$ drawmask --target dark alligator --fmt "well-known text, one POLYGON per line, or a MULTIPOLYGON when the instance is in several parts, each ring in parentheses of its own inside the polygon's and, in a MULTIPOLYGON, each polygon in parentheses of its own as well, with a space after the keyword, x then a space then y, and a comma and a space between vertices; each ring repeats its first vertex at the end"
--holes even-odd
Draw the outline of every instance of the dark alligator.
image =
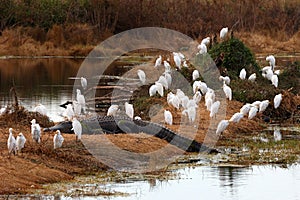
MULTIPOLYGON (((118 117, 108 116, 99 116, 95 117, 89 118, 80 121, 82 125, 84 134, 99 134, 104 133, 108 134, 131 133, 143 133, 151 135, 167 141, 168 142, 173 145, 188 152, 212 152, 217 153, 218 151, 216 149, 208 147, 194 140, 181 136, 167 128, 161 125, 147 121, 139 120, 133 120, 127 117, 117 116, 118 117)), ((52 127, 46 128, 45 127, 44 131, 54 131, 59 130, 65 133, 72 133, 72 122, 68 121, 63 121, 52 127)))

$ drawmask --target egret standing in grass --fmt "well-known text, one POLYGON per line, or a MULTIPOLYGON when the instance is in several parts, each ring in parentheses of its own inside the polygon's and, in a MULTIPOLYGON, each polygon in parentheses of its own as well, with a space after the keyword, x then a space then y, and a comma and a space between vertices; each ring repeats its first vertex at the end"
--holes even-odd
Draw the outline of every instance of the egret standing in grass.
POLYGON ((13 129, 11 128, 9 128, 9 136, 7 142, 8 151, 9 155, 12 153, 15 155, 16 155, 16 150, 17 152, 16 145, 16 140, 14 136, 13 135, 13 129))
POLYGON ((40 143, 41 139, 41 128, 39 124, 37 122, 36 124, 36 119, 32 119, 31 122, 31 130, 32 138, 35 142, 40 143))
POLYGON ((231 122, 238 123, 243 117, 244 116, 243 113, 238 112, 234 114, 229 120, 229 122, 231 122))
POLYGON ((265 100, 261 102, 259 106, 259 112, 261 113, 265 111, 269 104, 269 100, 265 100))
POLYGON ((276 61, 274 56, 272 55, 270 55, 266 57, 266 61, 268 61, 271 67, 272 71, 274 71, 275 63, 276 61))
POLYGON ((72 125, 72 129, 74 132, 76 137, 76 141, 81 140, 82 130, 82 126, 80 122, 75 118, 73 118, 72 125))
POLYGON ((276 109, 280 106, 282 99, 282 94, 277 94, 274 98, 274 108, 276 109))
POLYGON ((64 140, 63 136, 61 134, 60 130, 57 130, 55 135, 54 136, 53 141, 54 145, 54 149, 61 148, 64 140))
POLYGON ((199 78, 200 77, 199 72, 198 70, 194 70, 192 74, 192 77, 193 81, 199 78))
POLYGON ((19 133, 19 134, 16 139, 16 149, 18 152, 22 152, 20 151, 24 148, 26 140, 25 135, 24 137, 23 133, 19 133))
POLYGON ((165 110, 164 113, 164 118, 166 123, 170 125, 174 124, 173 123, 173 117, 171 112, 167 110, 165 110))
POLYGON ((240 79, 244 80, 246 77, 246 71, 244 67, 240 72, 239 77, 240 79))
POLYGON ((278 76, 275 74, 273 74, 271 78, 272 85, 274 85, 277 89, 278 85, 278 76))
POLYGON ((254 73, 250 75, 248 79, 249 81, 254 82, 256 79, 256 73, 254 73))
POLYGON ((211 118, 215 117, 219 109, 220 105, 220 101, 215 101, 211 106, 210 112, 210 116, 211 118))
POLYGON ((220 34, 220 39, 223 40, 225 39, 228 32, 228 27, 225 27, 221 29, 220 34))
POLYGON ((251 106, 250 111, 249 109, 248 119, 253 119, 256 115, 258 111, 258 108, 255 106, 251 106))
POLYGON ((81 79, 81 85, 84 90, 88 89, 87 88, 87 79, 83 77, 79 78, 81 79))
POLYGON ((146 75, 144 71, 139 69, 137 72, 137 74, 139 78, 143 85, 145 84, 146 80, 146 75))
POLYGON ((128 103, 129 102, 125 102, 125 111, 126 115, 132 119, 133 119, 134 115, 134 110, 133 105, 128 103))
POLYGON ((230 87, 225 84, 225 81, 223 84, 223 90, 225 94, 226 98, 229 98, 227 99, 232 100, 232 91, 230 87))

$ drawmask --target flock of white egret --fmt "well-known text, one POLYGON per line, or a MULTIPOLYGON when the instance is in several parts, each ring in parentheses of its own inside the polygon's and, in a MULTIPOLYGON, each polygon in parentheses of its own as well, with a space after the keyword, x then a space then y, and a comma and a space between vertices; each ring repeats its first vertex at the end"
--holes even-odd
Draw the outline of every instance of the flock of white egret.
MULTIPOLYGON (((175 94, 172 91, 167 94, 167 103, 172 106, 183 115, 187 117, 190 123, 194 123, 197 116, 197 111, 203 95, 206 108, 210 113, 209 116, 212 118, 216 116, 221 105, 220 101, 216 100, 215 91, 207 86, 205 82, 199 80, 200 75, 198 70, 194 70, 192 74, 193 85, 193 96, 189 97, 180 89, 176 89, 175 94)), ((243 117, 248 115, 248 119, 253 119, 257 113, 262 113, 269 106, 270 100, 256 101, 252 103, 247 103, 241 107, 239 112, 235 113, 228 121, 224 119, 219 122, 216 129, 216 134, 219 135, 227 128, 230 123, 238 123, 243 117)), ((172 84, 172 68, 169 62, 170 58, 164 60, 160 54, 154 63, 154 68, 164 67, 164 71, 155 83, 149 87, 149 97, 153 96, 157 94, 162 97, 166 94, 163 93, 168 90, 172 84)), ((81 93, 81 89, 76 89, 76 99, 71 104, 67 104, 63 115, 71 122, 76 136, 76 140, 81 140, 82 128, 81 124, 75 117, 86 112, 85 97, 81 93)), ((13 135, 13 129, 9 127, 9 137, 7 142, 9 154, 16 153, 24 148, 26 141, 25 136, 21 133, 15 138, 13 135)), ((266 61, 271 65, 262 69, 262 76, 270 80, 275 87, 278 87, 278 80, 279 70, 274 71, 275 67, 275 57, 271 55, 266 57, 266 61)), ((41 128, 34 118, 31 122, 31 133, 33 141, 37 143, 41 143, 41 128)), ((188 67, 187 60, 183 54, 179 52, 173 52, 174 67, 180 69, 183 67, 188 67)), ((232 91, 230 87, 230 77, 226 76, 220 76, 218 79, 224 83, 222 87, 227 100, 232 101, 232 91)), ((126 115, 132 119, 138 120, 142 119, 138 116, 134 116, 134 109, 132 104, 126 102, 124 106, 126 115)), ((58 129, 53 138, 54 149, 59 148, 63 145, 64 138, 58 129)), ((207 54, 207 46, 210 42, 210 37, 205 37, 198 46, 199 54, 207 54)), ((254 82, 256 79, 256 73, 251 74, 246 80, 247 73, 244 68, 240 71, 239 78, 242 80, 254 82)), ((120 110, 119 105, 113 104, 107 109, 107 116, 112 116, 117 115, 120 110)), ((170 110, 164 110, 164 115, 165 123, 169 125, 173 125, 173 117, 170 110)), ((146 84, 146 74, 143 70, 139 69, 137 75, 142 84, 146 84)), ((282 100, 282 94, 279 94, 274 97, 274 109, 278 108, 282 100)), ((47 109, 40 104, 33 110, 47 116, 47 109)), ((221 41, 225 39, 228 32, 227 26, 220 31, 220 37, 221 41)), ((81 85, 84 90, 87 88, 87 80, 81 76, 81 85)), ((275 129, 274 136, 276 141, 280 140, 281 136, 279 131, 275 129)))

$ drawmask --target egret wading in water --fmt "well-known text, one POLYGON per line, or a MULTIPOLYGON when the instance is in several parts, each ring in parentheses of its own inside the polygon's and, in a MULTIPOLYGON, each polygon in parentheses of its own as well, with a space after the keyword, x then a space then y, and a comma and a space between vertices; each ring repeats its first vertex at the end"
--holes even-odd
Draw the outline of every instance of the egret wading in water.
POLYGON ((173 117, 171 112, 167 110, 165 110, 164 113, 164 118, 166 123, 170 125, 174 124, 173 123, 173 117))
POLYGON ((8 152, 10 156, 12 152, 14 154, 15 156, 17 152, 16 145, 16 140, 14 136, 13 135, 13 129, 11 128, 9 128, 9 136, 7 142, 8 152))
POLYGON ((19 133, 19 134, 16 139, 16 149, 18 152, 22 152, 20 151, 24 148, 26 141, 26 139, 24 135, 22 134, 24 133, 19 133))
POLYGON ((82 126, 80 122, 75 118, 73 118, 72 125, 72 129, 74 132, 76 137, 76 141, 81 140, 82 130, 82 126))
POLYGON ((37 122, 36 124, 36 119, 32 119, 31 122, 31 130, 32 138, 35 142, 40 143, 41 141, 41 128, 39 124, 37 122))
POLYGON ((61 134, 60 130, 57 130, 55 135, 54 136, 53 141, 54 145, 54 149, 61 148, 64 140, 63 136, 61 134))
POLYGON ((81 85, 84 90, 88 89, 87 88, 87 79, 83 77, 79 78, 81 79, 81 85))

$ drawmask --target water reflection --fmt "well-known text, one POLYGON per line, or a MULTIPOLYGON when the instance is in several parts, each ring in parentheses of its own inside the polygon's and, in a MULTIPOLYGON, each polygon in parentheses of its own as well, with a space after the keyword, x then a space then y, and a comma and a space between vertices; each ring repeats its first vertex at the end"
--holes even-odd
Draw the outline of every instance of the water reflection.
POLYGON ((4 59, 0 60, 0 106, 3 107, 10 101, 9 94, 10 89, 14 84, 16 87, 18 96, 21 104, 28 109, 32 110, 34 106, 40 103, 44 104, 48 109, 50 118, 55 121, 60 121, 59 114, 61 111, 58 105, 67 100, 72 99, 72 92, 74 81, 68 78, 76 76, 78 70, 83 59, 62 59, 58 58, 42 59, 4 59))

